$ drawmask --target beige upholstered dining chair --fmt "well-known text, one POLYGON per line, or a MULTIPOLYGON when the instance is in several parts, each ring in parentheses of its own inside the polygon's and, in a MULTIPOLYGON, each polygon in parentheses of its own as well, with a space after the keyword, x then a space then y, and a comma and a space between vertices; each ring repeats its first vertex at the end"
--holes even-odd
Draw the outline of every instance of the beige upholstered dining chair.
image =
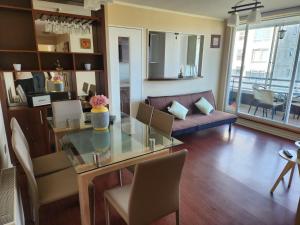
POLYGON ((66 100, 68 101, 64 101, 52 102, 53 121, 55 126, 56 126, 57 123, 64 123, 68 121, 66 120, 80 120, 83 114, 83 112, 81 102, 80 100, 66 100))
MULTIPOLYGON (((61 151, 59 152, 53 153, 38 157, 32 159, 32 163, 34 175, 36 177, 42 176, 62 170, 68 168, 72 166, 70 161, 65 153, 66 152, 61 151)), ((12 132, 17 132, 22 139, 23 142, 25 146, 24 150, 30 151, 29 150, 29 145, 25 136, 18 122, 15 118, 12 118, 10 124, 12 132)))
POLYGON ((156 109, 154 109, 153 112, 150 124, 151 127, 160 132, 165 136, 168 138, 171 138, 173 122, 174 122, 174 116, 156 109))
POLYGON ((138 109, 137 116, 136 114, 136 119, 145 124, 148 125, 150 124, 151 119, 154 107, 144 103, 140 103, 138 109))
POLYGON ((70 168, 56 172, 46 176, 35 178, 33 166, 29 153, 29 149, 27 147, 23 137, 21 135, 16 129, 13 129, 12 134, 12 142, 13 150, 15 154, 17 159, 22 167, 26 175, 31 206, 31 211, 35 225, 39 224, 39 210, 40 206, 48 204, 71 196, 78 194, 77 176, 73 168, 70 168))
POLYGON ((185 160, 187 154, 187 150, 183 150, 157 159, 146 161, 136 166, 136 170, 132 184, 105 191, 104 196, 105 204, 106 224, 110 225, 109 206, 112 206, 120 215, 128 225, 147 225, 156 220, 171 213, 176 212, 176 224, 179 225, 179 196, 180 194, 179 187, 182 170, 185 160))

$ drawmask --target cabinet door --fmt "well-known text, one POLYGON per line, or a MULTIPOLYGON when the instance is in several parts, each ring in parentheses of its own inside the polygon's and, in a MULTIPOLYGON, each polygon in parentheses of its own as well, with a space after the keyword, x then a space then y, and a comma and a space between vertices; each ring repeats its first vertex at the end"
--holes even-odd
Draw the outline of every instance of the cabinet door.
POLYGON ((48 137, 49 133, 46 116, 47 114, 46 108, 40 107, 38 108, 25 108, 17 110, 10 110, 10 118, 15 117, 19 123, 25 135, 30 147, 30 153, 31 157, 36 157, 50 153, 49 142, 48 137))

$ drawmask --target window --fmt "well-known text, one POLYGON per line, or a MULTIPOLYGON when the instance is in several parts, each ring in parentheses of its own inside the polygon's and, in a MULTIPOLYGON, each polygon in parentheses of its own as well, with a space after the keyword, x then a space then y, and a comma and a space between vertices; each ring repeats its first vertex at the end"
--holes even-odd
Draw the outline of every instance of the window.
POLYGON ((267 49, 253 49, 252 54, 252 58, 251 62, 254 63, 264 63, 268 61, 269 55, 269 50, 267 49))
POLYGON ((300 40, 300 16, 266 21, 256 25, 239 26, 236 32, 235 37, 232 43, 230 69, 228 76, 225 110, 229 112, 234 112, 239 114, 239 116, 247 115, 247 118, 252 117, 258 117, 262 120, 268 120, 272 123, 279 123, 285 126, 292 126, 300 128, 300 108, 299 104, 300 100, 300 58, 299 56, 298 67, 295 66, 295 60, 300 51, 297 47, 300 40), (281 39, 278 32, 283 26, 286 31, 285 36, 281 39), (293 85, 294 89, 290 90, 293 85))
POLYGON ((242 59, 243 49, 238 49, 237 52, 236 60, 241 61, 242 59))

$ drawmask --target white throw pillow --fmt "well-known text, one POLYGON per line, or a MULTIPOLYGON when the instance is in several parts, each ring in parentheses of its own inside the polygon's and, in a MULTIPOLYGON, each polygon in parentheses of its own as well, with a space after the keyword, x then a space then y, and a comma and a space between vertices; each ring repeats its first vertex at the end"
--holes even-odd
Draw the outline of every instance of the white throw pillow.
POLYGON ((203 97, 201 97, 200 100, 195 103, 195 105, 203 114, 208 115, 212 112, 214 111, 214 107, 203 97))
POLYGON ((180 119, 185 120, 186 116, 188 112, 188 109, 178 102, 177 101, 173 101, 171 107, 168 107, 168 111, 172 114, 177 118, 180 119))

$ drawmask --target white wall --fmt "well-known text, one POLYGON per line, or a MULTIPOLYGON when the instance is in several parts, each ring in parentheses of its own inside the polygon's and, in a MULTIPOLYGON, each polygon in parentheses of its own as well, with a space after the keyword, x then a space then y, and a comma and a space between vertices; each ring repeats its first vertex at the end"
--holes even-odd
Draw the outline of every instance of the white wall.
POLYGON ((221 67, 222 46, 224 30, 224 21, 216 20, 197 16, 177 14, 177 13, 140 7, 135 5, 128 5, 119 3, 108 5, 106 12, 107 20, 108 25, 113 26, 143 28, 144 32, 143 37, 143 49, 144 53, 143 62, 143 74, 140 75, 143 77, 143 98, 150 96, 172 95, 179 94, 197 92, 208 90, 213 90, 216 100, 218 95, 218 89, 221 67), (147 30, 158 31, 183 33, 204 35, 204 48, 202 73, 203 77, 195 80, 165 81, 147 81, 146 61, 147 57, 147 30), (222 35, 221 42, 221 48, 210 48, 210 39, 212 34, 218 34, 222 35))
POLYGON ((5 129, 3 115, 1 104, 0 105, 0 168, 6 168, 11 166, 10 156, 9 155, 7 139, 5 129))

